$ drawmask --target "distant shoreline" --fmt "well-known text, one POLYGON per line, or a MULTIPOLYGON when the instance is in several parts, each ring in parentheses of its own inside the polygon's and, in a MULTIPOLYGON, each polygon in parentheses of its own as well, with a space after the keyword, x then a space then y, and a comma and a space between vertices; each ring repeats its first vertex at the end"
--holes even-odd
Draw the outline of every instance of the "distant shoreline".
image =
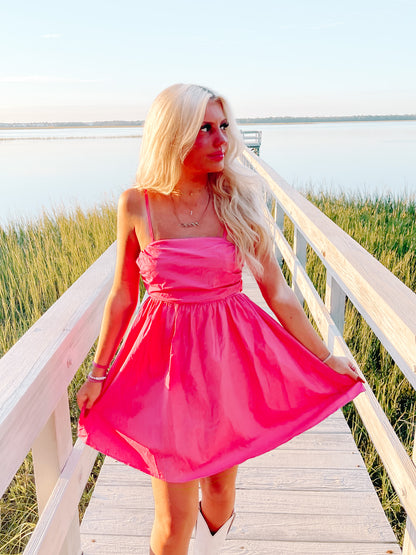
POLYGON ((355 116, 340 116, 306 117, 275 117, 253 118, 237 118, 237 123, 245 125, 250 124, 268 124, 307 123, 323 123, 332 122, 336 123, 351 122, 394 121, 416 121, 416 114, 408 114, 406 115, 377 115, 355 116))
MULTIPOLYGON (((298 117, 274 117, 274 116, 258 118, 237 118, 236 120, 239 125, 256 125, 279 124, 316 123, 370 122, 387 121, 416 121, 416 114, 407 114, 405 115, 377 115, 355 116, 298 117)), ((120 128, 143 127, 145 121, 141 120, 135 121, 119 121, 75 122, 41 122, 19 123, 8 123, 0 122, 0 129, 49 129, 82 128, 120 128)))

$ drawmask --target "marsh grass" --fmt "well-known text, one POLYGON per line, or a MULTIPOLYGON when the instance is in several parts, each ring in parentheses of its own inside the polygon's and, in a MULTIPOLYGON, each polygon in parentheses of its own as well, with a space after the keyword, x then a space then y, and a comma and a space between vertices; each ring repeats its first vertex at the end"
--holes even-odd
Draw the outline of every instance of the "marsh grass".
MULTIPOLYGON (((4 354, 42 314, 92 263, 115 239, 115 206, 104 205, 87 213, 77 209, 67 214, 58 212, 50 216, 45 214, 39 221, 16 223, 0 230, 0 354, 4 354)), ((371 198, 306 193, 309 199, 379 260, 412 290, 416 290, 416 226, 415 221, 416 203, 413 199, 371 198)), ((345 339, 402 442, 410 453, 413 444, 416 402, 415 393, 367 325, 351 304, 347 301, 345 339)), ((2 526, 0 536, 1 554, 21 553, 37 520, 37 510, 31 458, 29 453, 1 501, 2 526)), ((349 423, 386 512, 398 538, 402 539, 405 516, 377 454, 352 404, 344 409, 349 423)), ((325 268, 314 253, 308 248, 307 271, 322 298, 325 287, 325 268)), ((91 352, 86 362, 78 371, 69 388, 71 418, 74 437, 78 415, 75 394, 84 379, 91 352)), ((80 515, 85 510, 102 462, 99 456, 80 505, 80 515)), ((293 228, 286 219, 285 230, 289 242, 293 242, 293 228)))
MULTIPOLYGON (((38 319, 62 294, 104 251, 115 240, 116 226, 116 210, 113 204, 106 204, 86 212, 76 208, 70 212, 56 212, 50 215, 44 214, 39 220, 15 222, 0 230, 0 357, 4 354, 38 319)), ((30 452, 0 501, 1 524, 0 537, 0 551, 1 555, 22 553, 38 519, 38 513, 33 475, 32 459, 30 452)), ((74 439, 76 435, 76 426, 78 415, 75 394, 84 379, 91 354, 78 371, 69 388, 71 423, 74 439)), ((85 493, 80 504, 81 516, 87 504, 102 462, 103 457, 99 456, 87 485, 85 493)))

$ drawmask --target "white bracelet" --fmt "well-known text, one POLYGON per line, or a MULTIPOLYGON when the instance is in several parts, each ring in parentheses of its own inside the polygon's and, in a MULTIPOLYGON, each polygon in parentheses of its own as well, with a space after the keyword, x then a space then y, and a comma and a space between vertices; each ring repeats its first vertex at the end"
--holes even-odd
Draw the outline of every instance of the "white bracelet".
POLYGON ((322 363, 326 363, 332 356, 332 354, 330 351, 329 354, 322 360, 321 361, 322 363))
POLYGON ((107 376, 106 375, 104 376, 98 377, 100 376, 93 376, 92 371, 88 373, 87 380, 87 381, 100 383, 101 382, 105 381, 107 376))

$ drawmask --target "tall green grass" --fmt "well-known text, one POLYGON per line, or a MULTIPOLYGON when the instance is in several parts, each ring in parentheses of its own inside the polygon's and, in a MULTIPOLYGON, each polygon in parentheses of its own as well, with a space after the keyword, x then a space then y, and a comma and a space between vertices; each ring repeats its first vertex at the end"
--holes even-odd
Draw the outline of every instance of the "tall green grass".
MULTIPOLYGON (((113 204, 105 204, 97 208, 85 212, 78 208, 66 213, 44 214, 39 220, 15 222, 0 230, 0 357, 4 354, 38 319, 62 294, 104 251, 115 240, 116 228, 116 210, 113 204)), ((0 551, 1 555, 22 553, 38 518, 32 459, 29 453, 0 502, 1 525, 0 536, 0 551)), ((86 371, 84 363, 69 388, 71 423, 75 437, 78 414, 75 397, 76 392, 83 381, 86 371)), ((79 509, 82 514, 94 484, 94 475, 98 474, 103 458, 99 456, 79 509)))
MULTIPOLYGON (((39 221, 15 223, 0 231, 0 353, 4 354, 39 317, 91 264, 115 239, 115 207, 110 204, 85 213, 80 208, 66 214, 56 213, 51 216, 45 214, 39 221)), ((360 243, 412 289, 416 289, 416 228, 415 219, 416 203, 412 200, 339 196, 321 193, 308 195, 309 199, 360 243)), ((348 302, 345 338, 401 440, 410 452, 413 440, 416 398, 414 392, 366 324, 348 302)), ((21 554, 37 519, 37 511, 32 462, 29 454, 1 501, 2 525, 0 535, 1 554, 21 554)), ((404 514, 365 429, 350 404, 346 410, 347 417, 390 521, 398 537, 402 537, 404 525, 404 514)), ((325 269, 315 255, 309 250, 307 269, 320 294, 324 295, 325 269)), ((75 434, 78 411, 75 401, 75 394, 85 376, 85 368, 81 367, 69 389, 73 430, 75 434)), ((80 510, 82 514, 94 484, 94 476, 89 482, 80 510)), ((102 460, 100 458, 93 472, 98 473, 102 460)), ((288 223, 285 228, 290 239, 291 233, 288 223)))
POLYGON ((109 203, 85 213, 79 208, 67 213, 44 214, 38 221, 19 222, 11 224, 5 228, 0 228, 0 357, 4 354, 29 327, 34 324, 37 320, 115 239, 115 207, 109 203))

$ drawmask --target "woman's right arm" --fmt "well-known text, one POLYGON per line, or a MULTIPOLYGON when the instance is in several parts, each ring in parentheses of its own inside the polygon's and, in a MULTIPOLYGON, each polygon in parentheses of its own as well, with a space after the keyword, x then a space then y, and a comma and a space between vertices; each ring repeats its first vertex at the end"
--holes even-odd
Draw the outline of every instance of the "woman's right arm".
MULTIPOLYGON (((117 225, 117 257, 113 284, 105 305, 99 338, 94 360, 101 366, 108 367, 111 362, 126 331, 137 304, 139 295, 139 270, 136 262, 140 249, 136 231, 137 219, 140 212, 137 191, 127 190, 121 196, 118 204, 117 225)), ((86 381, 80 389, 77 396, 79 408, 89 409, 101 393, 102 383, 94 383, 86 381)), ((103 376, 107 370, 94 368, 94 376, 103 376)))

